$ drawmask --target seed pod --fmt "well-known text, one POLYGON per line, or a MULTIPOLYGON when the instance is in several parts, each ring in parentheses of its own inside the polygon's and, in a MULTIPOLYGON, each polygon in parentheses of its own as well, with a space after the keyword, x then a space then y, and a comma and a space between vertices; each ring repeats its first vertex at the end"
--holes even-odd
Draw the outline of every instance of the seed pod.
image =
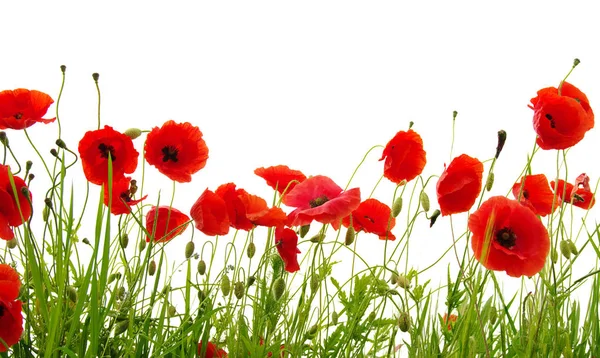
POLYGON ((570 259, 571 253, 570 246, 566 240, 562 240, 560 243, 560 250, 562 254, 566 259, 570 259))
POLYGON ((430 201, 428 196, 426 192, 422 191, 420 194, 420 202, 422 207, 425 212, 429 211, 430 207, 430 201))
POLYGON ((120 244, 123 249, 127 248, 129 242, 129 238, 127 234, 125 232, 120 238, 120 244))
POLYGON ((285 282, 283 278, 279 277, 274 281, 272 291, 273 297, 278 301, 283 295, 285 291, 285 282))
POLYGON ((242 298, 244 296, 245 286, 244 288, 244 283, 241 281, 237 281, 234 285, 234 294, 238 300, 242 298))
POLYGON ((321 233, 319 233, 310 238, 310 241, 314 243, 318 243, 323 241, 325 237, 325 235, 321 233))
POLYGON ((107 284, 110 284, 116 280, 120 279, 121 277, 121 273, 119 272, 115 273, 112 274, 108 276, 107 284))
POLYGON ((50 208, 49 210, 48 206, 44 206, 42 210, 42 218, 44 222, 47 222, 49 217, 50 212, 50 208))
POLYGON ((570 240, 566 241, 568 242, 570 252, 575 256, 577 256, 579 252, 575 244, 570 240))
POLYGON ((175 316, 177 313, 176 308, 172 305, 171 304, 168 308, 168 316, 171 317, 175 316))
POLYGON ((126 130, 122 133, 124 134, 132 139, 132 140, 138 138, 140 135, 141 137, 142 132, 140 129, 136 128, 130 128, 126 130))
POLYGON ((314 292, 319 288, 320 284, 320 279, 317 274, 313 274, 311 277, 310 282, 310 286, 311 292, 314 292))
POLYGON ((339 316, 337 312, 335 311, 334 311, 331 316, 332 321, 333 325, 337 325, 339 320, 339 316))
POLYGON ((120 321, 115 324, 114 331, 114 335, 117 336, 127 331, 129 324, 129 320, 123 320, 125 321, 120 321))
POLYGON ((157 264, 156 264, 155 260, 151 260, 148 266, 148 274, 149 276, 153 276, 155 273, 157 268, 157 264))
POLYGON ((256 252, 256 244, 255 246, 254 242, 250 242, 248 245, 246 253, 247 253, 248 258, 253 258, 256 252))
POLYGON ((252 275, 247 278, 247 285, 248 287, 252 286, 255 282, 256 281, 256 277, 252 275))
POLYGON ((403 332, 407 332, 410 328, 411 324, 411 320, 410 315, 406 312, 401 312, 397 322, 399 329, 403 332))
POLYGON ((185 258, 188 259, 193 255, 195 247, 195 245, 193 241, 189 241, 186 245, 185 250, 185 258))
POLYGON ((140 253, 145 249, 146 245, 147 245, 145 240, 141 239, 143 240, 140 240, 138 248, 140 253))
POLYGON ((491 324, 494 325, 497 319, 498 315, 497 310, 493 307, 491 307, 489 318, 491 324))
POLYGON ((310 227, 310 225, 303 225, 302 227, 301 225, 299 232, 300 238, 304 238, 309 231, 310 227))
POLYGON ((206 293, 201 289, 199 289, 198 292, 198 298, 201 304, 207 297, 206 293))
POLYGON ((367 319, 369 322, 373 322, 376 318, 376 312, 374 311, 372 311, 367 318, 367 319))
POLYGON ((72 286, 67 286, 66 288, 66 292, 67 296, 72 303, 76 303, 78 298, 77 290, 72 286))
POLYGON ((355 230, 351 224, 346 231, 345 240, 345 245, 348 246, 352 244, 354 242, 356 233, 355 230))
POLYGON ((9 249, 13 249, 17 247, 18 245, 18 240, 16 238, 12 238, 14 239, 9 240, 6 242, 7 246, 9 249))
POLYGON ((401 211, 403 203, 402 197, 398 197, 394 202, 392 208, 392 215, 394 218, 398 216, 401 211))
POLYGON ((231 282, 228 276, 229 275, 223 275, 220 286, 222 294, 226 297, 231 293, 231 282))
POLYGON ((492 188, 494 183, 495 176, 493 172, 490 172, 487 178, 485 187, 488 192, 491 191, 492 188))
POLYGON ((200 260, 198 263, 198 267, 197 265, 198 272, 200 275, 204 275, 206 271, 206 264, 204 260, 200 260))

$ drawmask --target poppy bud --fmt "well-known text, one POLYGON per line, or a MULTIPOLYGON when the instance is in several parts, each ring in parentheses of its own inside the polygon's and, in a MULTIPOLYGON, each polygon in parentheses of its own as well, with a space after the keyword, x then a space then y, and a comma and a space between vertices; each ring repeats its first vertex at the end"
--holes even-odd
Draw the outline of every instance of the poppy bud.
POLYGON ((457 111, 453 111, 453 120, 455 120, 458 114, 458 112, 457 111))
POLYGON ((45 198, 44 200, 45 206, 49 208, 50 209, 54 208, 53 207, 53 206, 52 202, 50 198, 45 198))
POLYGON ((580 60, 577 58, 574 59, 573 68, 580 64, 580 60))
POLYGON ((129 326, 129 320, 123 320, 125 321, 120 321, 115 324, 114 333, 115 336, 117 336, 127 331, 127 330, 129 326))
POLYGON ((149 276, 153 276, 155 274, 157 267, 155 260, 151 260, 148 266, 148 274, 149 276))
POLYGON ((404 289, 406 289, 410 288, 410 279, 403 275, 398 275, 397 281, 397 285, 400 287, 404 289))
POLYGON ((231 282, 228 276, 229 275, 223 275, 220 286, 222 294, 226 297, 231 293, 231 282))
POLYGON ((247 278, 247 285, 248 287, 253 285, 256 280, 256 277, 252 275, 247 278))
POLYGON ((411 121, 409 123, 409 129, 411 129, 413 127, 414 123, 415 122, 411 121))
POLYGON ((255 242, 250 242, 247 248, 246 255, 247 253, 248 258, 253 258, 256 252, 256 247, 254 243, 255 242))
POLYGON ((176 315, 177 313, 176 308, 172 305, 171 304, 168 308, 168 313, 169 317, 172 317, 176 315))
POLYGON ((206 264, 204 260, 200 260, 198 263, 197 269, 199 274, 202 275, 204 275, 206 271, 206 264))
POLYGON ((270 256, 271 266, 273 270, 273 276, 278 278, 281 274, 283 269, 283 261, 279 255, 278 254, 274 254, 270 256))
POLYGON ((91 246, 91 244, 88 238, 84 238, 83 240, 82 238, 82 243, 86 244, 87 245, 91 246))
POLYGON ((129 128, 123 132, 123 134, 129 137, 133 140, 141 136, 142 132, 140 129, 136 128, 129 128))
POLYGON ((32 161, 28 160, 26 163, 25 167, 27 172, 31 170, 33 164, 32 161))
POLYGON ((406 312, 401 312, 397 322, 399 328, 402 332, 406 332, 410 329, 411 321, 410 315, 406 312))
POLYGON ((492 187, 493 186, 495 177, 494 172, 490 172, 487 178, 485 187, 488 192, 491 191, 492 187))
POLYGON ((371 322, 375 320, 376 316, 376 312, 374 311, 372 311, 367 318, 368 321, 371 322))
POLYGON ((95 82, 98 82, 99 78, 99 73, 94 73, 93 72, 92 77, 95 82))
POLYGON ((398 197, 394 202, 392 208, 392 215, 395 219, 398 216, 401 211, 403 202, 402 197, 398 197))
POLYGON ((190 241, 186 244, 185 251, 185 258, 188 259, 193 255, 195 247, 195 243, 194 245, 193 241, 190 241))
POLYGON ((138 245, 139 252, 141 252, 145 249, 146 245, 146 241, 144 240, 140 240, 139 244, 138 245))
POLYGON ((567 243, 568 243, 570 252, 575 256, 577 256, 579 252, 575 244, 570 240, 568 240, 567 243))
POLYGON ((493 307, 491 307, 490 313, 489 320, 492 325, 494 325, 497 319, 498 315, 497 310, 493 307))
POLYGON ((18 243, 17 239, 15 238, 12 239, 7 241, 7 246, 9 249, 13 249, 17 247, 18 243))
POLYGON ((424 288, 422 285, 418 285, 412 290, 415 301, 419 301, 423 296, 424 292, 424 288))
POLYGON ((314 292, 319 288, 320 284, 320 280, 317 274, 313 274, 311 277, 310 282, 310 286, 311 292, 314 292))
POLYGON ((55 143, 58 147, 63 149, 67 149, 66 143, 61 139, 59 139, 61 138, 57 139, 55 143))
POLYGON ((123 249, 127 248, 129 241, 128 235, 125 232, 120 238, 120 244, 123 249))
POLYGON ((60 68, 62 73, 65 73, 66 69, 66 66, 65 65, 61 65, 60 68))
POLYGON ((50 211, 50 209, 46 206, 45 205, 42 211, 42 218, 44 222, 47 222, 49 217, 50 211))
POLYGON ((566 259, 570 259, 571 254, 570 247, 567 241, 566 240, 562 240, 560 243, 560 250, 562 254, 566 259))
POLYGON ((206 298, 207 298, 207 297, 206 293, 202 290, 198 290, 198 298, 201 304, 206 298))
POLYGON ((506 131, 502 130, 498 131, 498 139, 495 157, 497 160, 502 150, 506 140, 507 136, 507 135, 506 131))
POLYGON ((313 339, 318 331, 318 326, 316 325, 312 325, 306 333, 307 338, 309 339, 313 339))
POLYGON ((0 131, 0 143, 7 147, 9 146, 9 143, 6 132, 2 131, 0 131))
POLYGON ((244 285, 245 284, 241 281, 239 281, 234 284, 234 294, 238 300, 242 298, 244 295, 245 288, 244 285))
POLYGON ((76 303, 77 301, 78 296, 77 291, 73 286, 67 286, 66 291, 67 296, 71 302, 76 303))
POLYGON ((171 290, 171 286, 168 284, 164 286, 161 292, 163 295, 167 295, 171 290))
POLYGON ((390 282, 392 285, 396 285, 398 283, 398 279, 399 277, 397 273, 393 272, 391 275, 390 282))
POLYGON ((50 151, 50 154, 55 157, 58 158, 58 153, 56 149, 54 148, 53 147, 50 151))
POLYGON ((325 237, 325 235, 321 233, 319 233, 310 238, 310 241, 314 243, 318 243, 323 241, 325 237))
POLYGON ((309 231, 310 227, 310 225, 304 225, 300 227, 299 234, 301 238, 304 238, 309 231))
POLYGON ((346 232, 345 239, 345 245, 348 246, 352 244, 354 242, 355 238, 355 234, 356 234, 354 229, 353 226, 349 226, 346 232))
MULTIPOLYGON (((23 187, 22 186, 21 191, 24 195, 28 195, 29 193, 29 191, 27 187, 23 187)), ((35 177, 36 176, 32 173, 31 173, 28 175, 28 179, 30 183, 35 177)))
POLYGON ((437 219, 441 213, 439 209, 436 209, 433 213, 430 218, 430 228, 434 225, 437 219))
POLYGON ((278 301, 282 296, 285 290, 285 282, 283 278, 279 277, 273 282, 272 293, 275 300, 278 301))
POLYGON ((556 263, 558 260, 558 253, 556 249, 554 247, 551 252, 551 257, 552 263, 556 263))
POLYGON ((116 280, 121 278, 121 273, 118 272, 110 275, 109 276, 107 282, 107 284, 109 284, 116 280))
POLYGON ((422 207, 425 212, 429 211, 430 207, 430 201, 428 196, 423 190, 420 194, 420 202, 422 207))
POLYGON ((338 324, 339 316, 337 312, 335 311, 334 311, 331 316, 332 321, 333 325, 337 325, 338 324))

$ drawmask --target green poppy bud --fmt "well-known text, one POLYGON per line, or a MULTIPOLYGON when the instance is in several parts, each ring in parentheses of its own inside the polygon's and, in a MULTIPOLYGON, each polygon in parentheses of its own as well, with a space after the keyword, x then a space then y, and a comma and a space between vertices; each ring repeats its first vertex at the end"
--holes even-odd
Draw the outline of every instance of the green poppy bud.
POLYGON ((14 239, 9 240, 6 242, 7 246, 9 249, 13 249, 17 247, 18 245, 18 240, 16 238, 12 238, 14 239))
POLYGON ((398 324, 399 329, 403 332, 407 332, 410 328, 411 324, 411 320, 410 315, 406 312, 401 312, 398 318, 397 324, 398 324))
POLYGON ((76 289, 72 286, 67 286, 66 288, 66 292, 67 296, 71 302, 75 303, 77 302, 78 294, 76 289))
POLYGON ((337 325, 339 320, 339 314, 335 311, 334 311, 331 316, 332 322, 333 325, 337 325))
POLYGON ((497 310, 493 307, 491 307, 489 318, 491 324, 494 325, 497 319, 498 315, 498 314, 497 310))
POLYGON ((185 258, 188 259, 193 255, 195 247, 195 245, 193 241, 189 241, 186 245, 185 250, 185 258))
POLYGON ((579 252, 575 244, 570 240, 566 241, 568 242, 570 252, 575 256, 577 256, 579 252))
POLYGON ((256 281, 256 277, 252 275, 247 278, 247 285, 248 287, 252 286, 255 282, 256 281))
POLYGON ((399 215, 402 209, 403 201, 402 197, 398 197, 394 202, 392 208, 392 216, 395 218, 399 215))
POLYGON ((377 315, 375 311, 372 311, 367 318, 367 319, 369 322, 373 322, 376 318, 377 315))
POLYGON ((345 239, 345 245, 347 246, 351 245, 354 241, 355 239, 356 233, 352 225, 350 225, 347 230, 346 232, 345 239))
POLYGON ((255 246, 254 242, 250 242, 248 245, 246 253, 247 253, 248 258, 253 258, 256 252, 256 244, 255 246))
POLYGON ((120 321, 115 324, 114 331, 114 335, 117 336, 127 331, 129 326, 129 320, 123 320, 125 321, 120 321))
POLYGON ((220 286, 223 296, 228 297, 231 292, 231 282, 229 277, 227 276, 229 275, 223 275, 220 286))
POLYGON ((138 248, 140 253, 145 249, 147 244, 145 240, 141 239, 139 243, 138 248))
POLYGON ((571 253, 570 246, 566 240, 562 240, 560 243, 560 250, 562 254, 566 259, 570 259, 571 253))
POLYGON ((108 276, 107 284, 110 284, 116 280, 120 279, 121 277, 121 273, 117 272, 118 273, 114 273, 108 276))
POLYGON ((63 149, 67 149, 66 143, 61 139, 59 139, 61 138, 57 139, 55 143, 59 148, 63 149))
POLYGON ((128 233, 124 233, 120 238, 120 244, 123 249, 127 248, 129 242, 129 238, 127 234, 128 233))
POLYGON ((283 270, 283 266, 284 264, 282 258, 277 254, 272 254, 270 258, 271 264, 272 270, 273 268, 273 275, 274 277, 278 277, 282 274, 283 270))
POLYGON ((206 271, 207 266, 204 260, 200 260, 198 263, 197 270, 198 268, 198 272, 200 275, 204 275, 206 271))
POLYGON ((156 264, 155 260, 151 260, 148 266, 148 274, 149 276, 153 276, 155 273, 157 268, 157 264, 156 264))
POLYGON ((129 137, 133 140, 141 136, 142 132, 140 129, 136 128, 130 128, 126 130, 122 133, 129 137))
POLYGON ((497 159, 499 156, 504 146, 505 142, 507 138, 507 135, 506 131, 502 130, 498 131, 498 139, 495 157, 497 159))
POLYGON ((404 289, 406 289, 410 288, 410 279, 403 275, 398 275, 397 284, 400 287, 404 289))
POLYGON ((487 178, 485 187, 488 192, 491 191, 492 188, 494 183, 495 176, 493 172, 490 172, 487 178))
POLYGON ((436 209, 433 213, 430 218, 430 228, 434 225, 437 219, 441 213, 439 209, 436 209))
POLYGON ((319 233, 310 238, 310 241, 314 243, 318 243, 323 241, 325 237, 325 235, 321 233, 319 233))
POLYGON ((240 299, 244 296, 245 286, 244 288, 244 283, 241 281, 237 281, 234 285, 234 293, 235 297, 239 300, 240 299))
POLYGON ((320 284, 320 279, 318 275, 316 274, 312 274, 310 280, 310 286, 311 292, 314 292, 319 288, 320 284))
POLYGON ((426 192, 422 191, 420 194, 420 202, 422 207, 425 212, 429 211, 430 207, 430 201, 428 196, 426 192))
POLYGON ((44 222, 47 222, 49 217, 50 212, 50 208, 49 210, 48 206, 44 206, 42 210, 42 218, 44 222))
POLYGON ((172 305, 171 304, 168 308, 168 316, 170 317, 174 317, 177 313, 176 308, 172 305))
POLYGON ((552 263, 556 263, 558 260, 558 253, 556 249, 557 248, 553 248, 551 251, 551 257, 552 263))
POLYGON ((275 300, 278 301, 283 295, 285 291, 285 282, 283 278, 279 277, 273 282, 272 293, 275 300))
POLYGON ((29 172, 31 170, 33 163, 31 160, 27 160, 29 161, 26 161, 26 172, 29 172))
POLYGON ((305 225, 300 227, 299 234, 301 238, 304 238, 309 231, 310 227, 310 225, 305 225))

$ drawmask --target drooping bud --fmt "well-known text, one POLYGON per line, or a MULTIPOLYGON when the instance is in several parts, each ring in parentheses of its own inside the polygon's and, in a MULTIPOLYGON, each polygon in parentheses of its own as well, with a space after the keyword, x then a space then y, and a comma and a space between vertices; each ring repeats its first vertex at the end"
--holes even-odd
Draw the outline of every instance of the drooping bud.
POLYGON ((198 298, 201 304, 207 297, 206 293, 201 289, 199 289, 198 292, 198 298))
POLYGON ((130 128, 126 130, 122 133, 129 137, 133 140, 141 136, 142 132, 140 129, 136 128, 130 128))
POLYGON ((31 160, 28 160, 26 163, 25 167, 27 172, 29 172, 31 170, 33 163, 31 160))
POLYGON ((402 208, 403 202, 403 201, 402 197, 398 197, 394 202, 392 208, 392 215, 395 219, 400 213, 402 208))
POLYGON ((247 285, 248 287, 252 286, 255 282, 256 281, 256 277, 253 275, 252 275, 247 278, 247 285))
POLYGON ((77 291, 73 286, 67 286, 66 288, 66 292, 67 296, 72 303, 76 303, 77 301, 78 296, 77 291))
POLYGON ((7 147, 9 146, 9 143, 6 132, 2 131, 0 131, 0 143, 7 147))
POLYGON ((195 245, 193 241, 190 241, 186 244, 185 249, 185 258, 188 259, 193 255, 195 247, 195 245))
POLYGON ((407 332, 410 328, 411 324, 411 320, 410 315, 406 312, 401 312, 398 318, 397 324, 398 324, 399 329, 403 332, 407 332))
POLYGON ((123 320, 125 321, 120 321, 115 324, 114 333, 115 336, 117 336, 127 331, 129 326, 129 320, 123 320))
POLYGON ((502 130, 498 131, 498 139, 495 157, 497 160, 504 146, 505 142, 507 138, 507 134, 506 131, 502 130))
POLYGON ((199 274, 202 275, 204 275, 206 271, 207 265, 206 267, 206 263, 203 259, 198 262, 198 264, 197 269, 199 274))
POLYGON ((120 238, 120 244, 123 249, 126 249, 128 245, 129 241, 129 238, 127 233, 123 233, 120 238))
POLYGON ((354 242, 355 238, 356 235, 355 230, 351 224, 346 231, 345 240, 345 245, 348 246, 352 244, 354 242))
POLYGON ((9 240, 6 242, 7 246, 9 249, 13 249, 17 247, 18 245, 18 240, 16 238, 12 238, 14 239, 9 240))
POLYGON ((95 82, 98 82, 99 78, 99 73, 94 73, 93 72, 92 77, 95 82))
POLYGON ((494 172, 490 172, 487 178, 485 187, 488 192, 491 191, 491 190, 493 186, 495 177, 494 172))
POLYGON ((574 59, 573 68, 574 68, 580 64, 580 60, 577 58, 574 59))
POLYGON ((274 254, 270 256, 271 266, 273 270, 273 275, 274 277, 278 277, 282 274, 284 262, 278 254, 274 254))
POLYGON ((325 237, 326 236, 322 233, 319 233, 310 238, 310 241, 314 243, 318 243, 323 241, 325 237))
POLYGON ((439 209, 436 209, 433 213, 430 218, 430 228, 434 225, 437 219, 441 213, 439 209))
POLYGON ((157 268, 157 264, 156 264, 155 260, 151 260, 148 266, 148 274, 149 276, 153 276, 155 273, 157 268))
POLYGON ((273 282, 272 293, 275 300, 278 301, 283 295, 285 291, 285 282, 283 278, 279 277, 273 282))
POLYGON ((316 292, 318 289, 320 285, 320 279, 318 275, 314 273, 311 275, 310 282, 310 286, 311 292, 316 292))
POLYGON ((498 314, 497 310, 493 307, 491 307, 490 312, 489 319, 491 324, 494 325, 497 319, 498 315, 498 314))
POLYGON ((66 69, 66 66, 65 65, 61 65, 60 68, 62 73, 65 73, 66 69))
POLYGON ((337 325, 339 320, 339 316, 337 312, 335 311, 334 311, 331 316, 332 323, 333 325, 337 325))
POLYGON ((420 194, 420 202, 422 207, 425 212, 429 211, 430 207, 430 201, 428 196, 426 192, 422 191, 420 194))
POLYGON ((55 157, 58 158, 58 153, 56 149, 54 148, 53 147, 50 151, 50 154, 55 157))
POLYGON ((369 322, 373 322, 376 318, 376 314, 377 315, 375 311, 372 311, 367 318, 367 319, 369 322))
POLYGON ((300 238, 304 238, 309 231, 310 227, 310 225, 304 225, 300 227, 299 234, 300 238))
POLYGON ((318 331, 318 326, 316 325, 312 325, 306 333, 308 339, 313 339, 316 335, 318 331))
POLYGON ((558 253, 556 249, 557 248, 553 248, 551 251, 551 257, 552 263, 556 263, 558 260, 558 253))
POLYGON ((575 256, 577 256, 579 252, 575 244, 570 240, 566 241, 568 242, 570 252, 575 256))
POLYGON ((223 295, 223 296, 228 297, 231 292, 231 282, 228 276, 229 275, 223 275, 220 285, 221 291, 223 295))
POLYGON ((66 143, 61 139, 59 139, 61 138, 57 139, 55 143, 59 148, 63 149, 67 149, 66 143))
POLYGON ((138 248, 140 253, 145 249, 147 244, 146 245, 146 241, 142 239, 142 241, 141 239, 138 245, 138 248))
POLYGON ((172 305, 171 304, 168 308, 168 313, 169 317, 174 317, 177 313, 176 308, 172 305))
POLYGON ((112 282, 121 278, 121 274, 122 273, 118 272, 110 275, 109 276, 107 280, 107 284, 111 284, 112 282))
POLYGON ((562 254, 566 259, 570 259, 571 255, 570 246, 566 240, 562 240, 560 243, 560 250, 562 254))
POLYGON ((44 222, 47 222, 50 214, 50 208, 49 210, 48 206, 44 206, 44 208, 42 210, 42 218, 44 222))
POLYGON ((250 242, 248 245, 246 252, 248 258, 253 258, 256 252, 256 245, 253 243, 255 242, 250 242))
POLYGON ((241 281, 237 281, 234 285, 234 293, 235 297, 239 300, 239 299, 243 298, 245 289, 244 283, 241 281))
POLYGON ((398 275, 397 284, 400 287, 404 289, 406 289, 410 288, 410 279, 408 278, 404 275, 398 275))
POLYGON ((82 243, 87 244, 85 245, 91 246, 91 244, 88 238, 83 238, 82 241, 82 243))
POLYGON ((394 272, 391 274, 390 283, 395 286, 396 284, 397 286, 399 275, 395 272, 394 272))

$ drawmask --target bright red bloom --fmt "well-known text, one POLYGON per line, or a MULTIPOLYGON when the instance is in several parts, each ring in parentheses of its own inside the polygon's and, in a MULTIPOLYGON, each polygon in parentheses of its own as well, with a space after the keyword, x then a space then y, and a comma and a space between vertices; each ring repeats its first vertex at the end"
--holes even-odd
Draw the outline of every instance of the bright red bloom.
POLYGON ((54 101, 49 95, 35 90, 31 90, 22 89, 8 90, 0 92, 0 129, 24 129, 29 127, 38 122, 45 123, 53 122, 56 118, 45 119, 41 118, 47 113, 49 107, 54 101))
POLYGON ((187 222, 191 220, 187 215, 174 208, 167 206, 162 206, 158 207, 153 206, 146 215, 146 229, 150 235, 145 239, 148 243, 153 236, 155 242, 166 242, 183 233, 187 227, 187 222))
POLYGON ((384 176, 394 183, 398 184, 404 180, 409 181, 421 174, 426 163, 426 153, 423 148, 423 142, 421 137, 411 129, 407 131, 400 131, 389 141, 384 149, 380 161, 385 159, 384 172, 384 176))
POLYGON ((583 139, 587 131, 594 127, 594 115, 589 103, 587 96, 577 88, 568 82, 563 82, 560 95, 557 88, 550 87, 539 90, 536 97, 530 100, 533 106, 528 106, 534 110, 533 126, 537 134, 537 144, 543 149, 565 149, 573 146, 583 139))
POLYGON ((206 189, 202 195, 197 200, 191 208, 191 216, 195 223, 195 227, 206 235, 210 236, 221 235, 225 235, 229 232, 230 222, 227 206, 224 200, 219 196, 210 190, 206 189))
POLYGON ((194 174, 205 167, 208 157, 208 148, 205 142, 202 138, 202 133, 198 127, 186 122, 181 124, 169 119, 161 128, 154 127, 147 137, 144 149, 145 153, 145 158, 149 164, 154 166, 163 174, 175 181, 180 182, 191 182, 191 174, 194 174))
POLYGON ((17 192, 18 206, 14 194, 13 189, 9 177, 9 167, 0 164, 0 238, 6 240, 10 240, 14 238, 14 234, 11 227, 15 227, 20 226, 23 222, 28 220, 31 216, 31 207, 29 203, 32 197, 30 192, 28 197, 22 192, 22 188, 27 187, 26 183, 19 177, 13 176, 14 183, 17 192))
MULTIPOLYGON (((391 216, 391 211, 390 207, 376 199, 370 198, 360 204, 357 209, 353 211, 351 215, 343 218, 342 223, 345 227, 350 227, 350 217, 352 217, 352 223, 353 227, 356 232, 361 231, 378 235, 380 240, 394 240, 397 238, 390 232, 394 227, 396 222, 394 217, 391 216)), ((332 225, 336 231, 340 227, 339 223, 333 221, 332 225)))
POLYGON ((443 317, 443 320, 444 324, 447 324, 447 327, 449 331, 452 330, 452 329, 456 322, 458 318, 458 316, 454 314, 450 314, 449 317, 446 312, 443 317))
POLYGON ((494 196, 485 201, 479 209, 469 216, 468 226, 472 234, 471 245, 476 259, 484 266, 490 270, 505 271, 509 276, 518 277, 525 275, 530 277, 538 273, 544 266, 550 247, 548 232, 538 217, 528 208, 515 201, 502 196, 494 196))
MULTIPOLYGON (((113 215, 129 214, 132 206, 136 205, 148 197, 147 195, 135 201, 132 197, 137 189, 134 179, 133 182, 130 177, 122 177, 114 180, 112 184, 112 203, 110 210, 113 215)), ((103 183, 104 191, 104 204, 109 207, 109 192, 107 183, 103 183)))
MULTIPOLYGON (((589 183, 589 177, 584 173, 577 177, 575 185, 571 184, 559 179, 556 194, 561 201, 565 203, 570 203, 578 207, 588 210, 594 206, 595 202, 594 194, 591 190, 589 183)), ((553 189, 555 187, 555 183, 553 180, 550 185, 553 189)))
MULTIPOLYGON (((23 330, 22 302, 17 299, 21 285, 18 273, 10 266, 6 264, 0 264, 0 339, 4 341, 9 348, 20 340, 23 330)), ((7 348, 0 340, 0 352, 6 352, 7 348)))
MULTIPOLYGON (((204 356, 206 358, 223 358, 227 357, 227 353, 225 350, 218 348, 215 344, 211 342, 207 342, 206 352, 204 356)), ((202 342, 198 342, 198 355, 199 357, 202 353, 202 342)))
POLYGON ((235 183, 228 183, 221 186, 214 192, 224 200, 226 204, 231 227, 236 229, 249 231, 257 225, 273 227, 278 226, 283 226, 287 219, 286 214, 278 207, 268 208, 266 201, 258 196, 252 195, 241 189, 236 189, 235 183))
POLYGON ((79 151, 84 173, 88 181, 100 185, 108 181, 108 158, 111 157, 112 163, 112 176, 113 180, 119 179, 126 174, 131 174, 136 170, 139 153, 135 150, 131 137, 116 131, 111 126, 106 126, 101 130, 88 131, 79 142, 79 151))
POLYGON ((558 204, 550 187, 546 176, 542 174, 538 174, 536 175, 529 175, 525 176, 524 183, 521 181, 514 184, 512 191, 515 198, 520 201, 520 203, 530 208, 536 215, 545 216, 553 212, 557 208, 558 204))
POLYGON ((283 197, 282 203, 288 206, 297 208, 288 215, 288 224, 291 226, 297 226, 308 225, 314 220, 326 224, 336 222, 349 215, 357 208, 360 203, 360 188, 355 188, 344 191, 328 177, 319 175, 309 178, 297 185, 283 197))
POLYGON ((267 184, 280 193, 283 194, 287 187, 287 192, 291 191, 297 184, 304 181, 307 177, 300 171, 291 169, 287 166, 283 165, 278 165, 265 168, 266 167, 257 168, 254 172, 256 175, 266 180, 267 184))
POLYGON ((470 210, 477 198, 481 190, 482 186, 483 164, 477 159, 463 154, 458 157, 454 158, 450 164, 444 171, 438 180, 436 188, 438 201, 442 216, 460 213, 470 210))
POLYGON ((291 273, 298 271, 300 269, 297 257, 297 255, 302 252, 297 248, 298 241, 298 237, 295 231, 288 228, 278 227, 275 231, 275 241, 278 252, 284 263, 285 270, 291 273))

